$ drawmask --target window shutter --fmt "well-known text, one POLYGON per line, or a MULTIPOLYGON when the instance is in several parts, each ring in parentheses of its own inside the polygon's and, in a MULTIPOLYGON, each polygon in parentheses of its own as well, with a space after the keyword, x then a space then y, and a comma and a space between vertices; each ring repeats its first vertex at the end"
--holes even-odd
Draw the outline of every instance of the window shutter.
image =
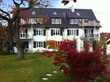
POLYGON ((79 30, 77 28, 76 33, 77 37, 79 34, 79 30))
POLYGON ((36 35, 36 29, 34 29, 33 32, 34 32, 33 35, 36 35))
POLYGON ((70 34, 69 32, 71 31, 67 30, 67 35, 71 35, 70 34))
POLYGON ((53 36, 53 30, 51 30, 51 36, 53 36))
POLYGON ((91 34, 92 38, 94 35, 94 31, 95 30, 91 29, 91 34))
POLYGON ((92 35, 94 30, 92 29, 91 29, 91 33, 92 35))
POLYGON ((28 31, 26 28, 25 31, 26 35, 28 31))
POLYGON ((63 35, 63 29, 60 30, 60 35, 63 35))
POLYGON ((33 47, 34 48, 36 48, 36 42, 34 40, 33 47))
POLYGON ((44 42, 44 48, 46 48, 46 42, 44 42))
POLYGON ((44 28, 44 33, 43 33, 45 37, 46 33, 46 30, 44 28))

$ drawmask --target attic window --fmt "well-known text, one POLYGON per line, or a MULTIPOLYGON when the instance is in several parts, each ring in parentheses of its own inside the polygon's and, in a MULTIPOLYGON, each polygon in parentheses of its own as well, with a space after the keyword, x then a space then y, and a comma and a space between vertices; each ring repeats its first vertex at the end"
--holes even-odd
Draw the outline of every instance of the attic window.
POLYGON ((57 13, 55 12, 52 13, 55 15, 57 15, 57 13))
POLYGON ((37 13, 34 11, 32 11, 32 15, 35 15, 37 13))
POLYGON ((80 16, 80 13, 77 12, 76 15, 79 16, 80 16))

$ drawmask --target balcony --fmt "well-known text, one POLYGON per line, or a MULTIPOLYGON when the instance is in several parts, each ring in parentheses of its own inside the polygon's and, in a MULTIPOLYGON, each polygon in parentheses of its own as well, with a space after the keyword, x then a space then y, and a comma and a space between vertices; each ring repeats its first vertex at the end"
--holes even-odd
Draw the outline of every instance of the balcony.
POLYGON ((25 33, 21 33, 20 35, 20 39, 28 39, 26 40, 32 39, 32 36, 28 35, 30 34, 25 33))
POLYGON ((99 37, 99 35, 97 34, 86 34, 80 38, 83 40, 97 40, 99 37))
POLYGON ((100 27, 100 22, 96 21, 91 21, 87 20, 89 21, 84 22, 86 21, 82 21, 81 27, 82 26, 96 26, 100 27))

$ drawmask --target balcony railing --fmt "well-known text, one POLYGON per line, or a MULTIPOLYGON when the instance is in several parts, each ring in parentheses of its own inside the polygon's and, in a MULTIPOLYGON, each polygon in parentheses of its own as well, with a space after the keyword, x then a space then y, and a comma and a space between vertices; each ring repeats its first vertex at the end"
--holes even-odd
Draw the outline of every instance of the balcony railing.
POLYGON ((100 23, 96 21, 89 21, 85 22, 83 20, 81 26, 100 26, 100 23))
POLYGON ((99 38, 98 34, 86 34, 80 38, 83 40, 86 40, 97 39, 99 38))
POLYGON ((92 38, 97 38, 98 36, 98 34, 85 34, 85 37, 92 38))

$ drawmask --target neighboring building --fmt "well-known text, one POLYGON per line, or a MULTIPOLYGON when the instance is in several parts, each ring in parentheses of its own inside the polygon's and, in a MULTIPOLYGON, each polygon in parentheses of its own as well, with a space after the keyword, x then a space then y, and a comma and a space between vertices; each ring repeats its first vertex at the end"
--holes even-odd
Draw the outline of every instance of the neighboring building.
POLYGON ((59 42, 63 40, 74 40, 74 38, 77 42, 77 48, 80 52, 83 48, 84 42, 86 40, 98 40, 99 38, 100 33, 99 32, 100 24, 98 20, 96 18, 92 10, 90 9, 75 9, 73 12, 71 9, 67 9, 49 8, 34 8, 32 9, 21 9, 21 22, 20 39, 23 39, 25 41, 24 44, 24 45, 27 50, 27 51, 32 52, 46 50, 48 49, 49 50, 47 45, 47 41, 52 40, 59 42))
POLYGON ((103 49, 106 55, 110 55, 110 33, 105 32, 101 32, 103 33, 100 33, 100 39, 103 40, 104 43, 102 44, 104 44, 103 49))

